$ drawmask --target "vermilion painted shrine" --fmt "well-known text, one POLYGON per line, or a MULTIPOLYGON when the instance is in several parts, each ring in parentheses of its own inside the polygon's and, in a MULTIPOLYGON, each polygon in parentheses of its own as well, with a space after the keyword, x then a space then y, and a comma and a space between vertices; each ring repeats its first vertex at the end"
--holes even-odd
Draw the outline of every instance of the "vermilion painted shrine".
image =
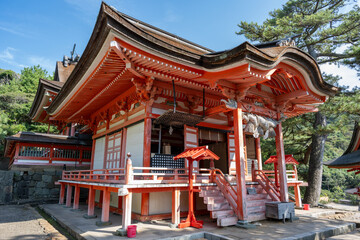
MULTIPOLYGON (((221 159, 213 162, 207 161, 194 162, 193 177, 193 187, 198 192, 193 199, 195 214, 210 213, 210 218, 216 218, 219 226, 234 225, 239 220, 249 222, 265 219, 265 201, 289 201, 288 186, 295 187, 296 205, 301 206, 299 187, 302 182, 297 180, 296 170, 286 170, 281 121, 286 119, 317 110, 317 106, 336 92, 336 88, 324 82, 316 61, 306 53, 295 47, 291 40, 253 45, 246 42, 230 50, 215 52, 128 16, 103 3, 92 34, 84 53, 59 91, 55 93, 38 91, 32 111, 33 120, 55 125, 60 129, 71 129, 75 126, 81 126, 80 132, 92 133, 92 151, 89 170, 64 171, 61 183, 60 203, 78 209, 80 188, 85 188, 89 191, 87 217, 93 217, 95 205, 102 208, 101 222, 109 223, 109 212, 113 211, 122 214, 123 220, 122 228, 126 229, 133 218, 141 221, 170 218, 174 224, 180 224, 180 217, 187 217, 189 176, 188 161, 181 159, 174 161, 173 157, 187 149, 205 145, 221 159), (277 171, 262 171, 260 137, 276 137, 277 171), (39 101, 50 94, 51 100, 39 101), (74 189, 74 202, 70 199, 74 189)), ((16 143, 8 151, 14 159, 14 164, 20 160, 19 152, 20 144, 16 143)))

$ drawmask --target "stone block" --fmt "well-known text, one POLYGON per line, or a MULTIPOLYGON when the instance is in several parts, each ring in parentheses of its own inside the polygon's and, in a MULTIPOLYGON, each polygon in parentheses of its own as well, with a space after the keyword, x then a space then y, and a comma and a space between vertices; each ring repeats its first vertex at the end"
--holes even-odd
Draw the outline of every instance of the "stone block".
POLYGON ((24 174, 23 177, 24 182, 25 181, 29 181, 30 180, 30 176, 28 174, 24 174))
POLYGON ((48 175, 43 175, 42 177, 42 181, 46 183, 50 183, 54 181, 53 180, 52 176, 48 175))
POLYGON ((50 189, 50 195, 54 196, 58 196, 58 195, 60 191, 60 189, 58 188, 52 188, 54 189, 50 189))
POLYGON ((62 176, 62 170, 56 170, 56 175, 58 176, 62 176))
POLYGON ((54 182, 51 182, 46 184, 46 188, 51 189, 55 187, 55 186, 54 182))
POLYGON ((46 188, 43 188, 41 192, 41 195, 46 196, 50 195, 50 190, 46 188))
POLYGON ((28 175, 31 176, 32 176, 36 173, 35 172, 30 170, 29 172, 28 170, 28 175))
POLYGON ((19 172, 15 172, 14 177, 14 181, 17 182, 21 181, 22 179, 22 174, 21 176, 19 172))
POLYGON ((34 194, 37 198, 38 197, 42 196, 42 188, 35 188, 34 194))
POLYGON ((37 181, 41 181, 42 179, 42 174, 38 173, 35 173, 33 176, 33 180, 37 181))
POLYGON ((47 175, 52 176, 56 175, 56 171, 54 170, 44 170, 44 175, 47 175))
POLYGON ((28 183, 28 187, 32 187, 36 186, 36 184, 37 182, 33 180, 32 180, 28 183))
POLYGON ((46 187, 46 183, 44 182, 37 182, 36 187, 37 188, 42 188, 46 187))
POLYGON ((34 187, 30 187, 28 190, 28 193, 29 197, 33 196, 35 192, 35 188, 34 187))

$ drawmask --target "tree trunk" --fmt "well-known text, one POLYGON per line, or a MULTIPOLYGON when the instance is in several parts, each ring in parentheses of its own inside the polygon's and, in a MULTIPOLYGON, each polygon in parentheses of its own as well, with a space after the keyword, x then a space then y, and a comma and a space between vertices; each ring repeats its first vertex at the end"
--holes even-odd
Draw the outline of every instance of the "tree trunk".
MULTIPOLYGON (((316 133, 312 137, 311 151, 310 155, 308 175, 308 186, 305 193, 304 200, 305 203, 311 204, 311 206, 317 206, 320 198, 321 189, 322 181, 323 159, 324 153, 325 143, 327 136, 326 134, 316 133)), ((326 120, 326 116, 323 116, 320 112, 316 112, 315 118, 314 129, 316 130, 320 127, 326 127, 327 124, 326 120)))

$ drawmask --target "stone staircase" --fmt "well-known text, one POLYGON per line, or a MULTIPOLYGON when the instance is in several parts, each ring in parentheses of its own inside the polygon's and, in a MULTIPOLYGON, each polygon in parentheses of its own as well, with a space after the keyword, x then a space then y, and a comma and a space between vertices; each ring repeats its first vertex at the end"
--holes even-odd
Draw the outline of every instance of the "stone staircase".
MULTIPOLYGON (((237 223, 238 219, 234 211, 218 187, 219 186, 207 186, 199 188, 201 189, 199 196, 204 198, 204 203, 207 204, 207 210, 210 211, 210 217, 217 220, 217 226, 227 226, 234 225, 237 223)), ((265 203, 271 201, 266 192, 258 185, 252 185, 256 190, 256 194, 251 195, 247 194, 247 207, 248 221, 250 222, 257 221, 265 219, 265 203)))

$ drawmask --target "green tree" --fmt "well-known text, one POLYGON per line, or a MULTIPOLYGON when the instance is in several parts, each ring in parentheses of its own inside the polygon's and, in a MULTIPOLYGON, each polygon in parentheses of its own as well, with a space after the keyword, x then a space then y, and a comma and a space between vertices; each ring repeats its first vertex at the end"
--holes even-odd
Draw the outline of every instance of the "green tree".
MULTIPOLYGON (((4 148, 4 140, 6 136, 13 135, 20 131, 26 131, 47 132, 47 125, 32 122, 28 115, 30 109, 37 90, 39 78, 47 79, 51 78, 46 71, 39 66, 34 66, 32 67, 27 67, 22 70, 20 78, 16 77, 11 78, 9 81, 0 83, 0 152, 3 152, 4 148)), ((7 70, 2 73, 11 72, 11 70, 7 70)))
MULTIPOLYGON (((290 0, 280 8, 269 13, 270 17, 261 24, 242 22, 238 25, 241 30, 236 34, 243 35, 253 41, 265 42, 296 35, 295 41, 298 47, 309 53, 319 64, 328 63, 333 63, 346 65, 360 71, 360 13, 359 8, 354 1, 346 0, 290 0)), ((320 197, 325 143, 330 130, 327 126, 327 117, 321 110, 312 116, 313 125, 308 127, 311 131, 311 135, 307 135, 307 148, 303 150, 303 156, 309 156, 308 186, 304 201, 316 206, 320 197)), ((334 81, 338 78, 331 77, 334 81)))

